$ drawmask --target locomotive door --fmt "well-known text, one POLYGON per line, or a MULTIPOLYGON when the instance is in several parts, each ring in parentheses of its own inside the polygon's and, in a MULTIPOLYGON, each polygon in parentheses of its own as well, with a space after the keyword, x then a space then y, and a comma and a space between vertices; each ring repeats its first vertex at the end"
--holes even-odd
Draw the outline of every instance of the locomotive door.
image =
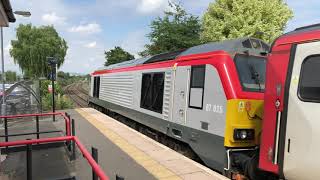
POLYGON ((288 92, 287 116, 286 125, 283 167, 283 172, 286 179, 318 179, 320 175, 317 170, 319 169, 320 165, 319 151, 320 147, 320 86, 320 41, 297 45, 294 60, 288 68, 292 68, 292 74, 288 92))
POLYGON ((174 98, 173 107, 173 117, 172 121, 178 124, 186 124, 186 119, 187 113, 186 115, 187 105, 188 96, 189 92, 188 91, 190 75, 190 67, 184 66, 178 66, 175 71, 174 90, 174 95, 173 100, 174 98))

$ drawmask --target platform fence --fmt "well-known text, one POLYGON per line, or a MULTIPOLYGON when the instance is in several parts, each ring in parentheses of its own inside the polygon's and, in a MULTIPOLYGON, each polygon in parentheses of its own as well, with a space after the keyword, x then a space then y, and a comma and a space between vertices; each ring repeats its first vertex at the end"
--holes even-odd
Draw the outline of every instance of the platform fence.
POLYGON ((76 155, 75 152, 76 147, 78 148, 83 156, 88 162, 92 169, 93 175, 93 179, 97 179, 98 176, 100 180, 107 180, 109 179, 101 168, 97 162, 97 149, 94 148, 92 156, 85 147, 75 135, 75 122, 73 118, 71 121, 70 115, 66 113, 60 112, 55 113, 33 114, 14 115, 0 116, 0 118, 5 119, 5 128, 4 135, 0 136, 1 137, 5 138, 4 142, 0 142, 0 149, 19 148, 23 147, 26 151, 27 165, 27 180, 32 180, 32 147, 35 145, 46 145, 52 143, 56 143, 61 142, 65 143, 67 148, 71 155, 69 160, 74 160, 76 155), (29 118, 30 121, 36 118, 35 122, 36 132, 10 134, 7 121, 9 119, 18 119, 20 118, 29 118), (60 116, 64 119, 65 123, 65 132, 59 131, 41 131, 39 127, 39 117, 47 117, 49 116, 60 116), (18 140, 9 141, 9 137, 15 136, 24 136, 26 135, 36 135, 36 139, 18 140), (44 138, 40 138, 40 134, 55 133, 57 132, 63 133, 63 136, 55 137, 44 138))

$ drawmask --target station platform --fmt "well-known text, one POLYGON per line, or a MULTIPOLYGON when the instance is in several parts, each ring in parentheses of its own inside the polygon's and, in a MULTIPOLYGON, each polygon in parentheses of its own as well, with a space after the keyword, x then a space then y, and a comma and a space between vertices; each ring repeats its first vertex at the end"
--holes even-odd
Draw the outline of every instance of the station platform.
MULTIPOLYGON (((223 180, 227 178, 212 170, 180 154, 161 144, 138 132, 110 117, 92 108, 79 108, 66 111, 74 121, 75 135, 81 142, 88 151, 93 147, 98 150, 98 163, 107 176, 111 179, 135 180, 151 180, 155 179, 172 180, 178 179, 197 180, 223 180)), ((71 161, 69 157, 67 148, 62 146, 57 146, 33 151, 33 179, 67 179, 71 177, 75 179, 93 179, 91 167, 82 155, 80 151, 76 149, 76 159, 71 161)), ((1 155, 0 172, 0 179, 26 179, 26 153, 24 152, 11 152, 6 155, 1 155)), ((52 118, 42 118, 41 131, 54 130, 64 130, 66 124, 62 119, 52 122, 52 118)), ((19 120, 10 124, 11 133, 23 133, 32 131, 32 127, 25 121, 19 120)), ((42 138, 59 136, 59 132, 55 133, 41 135, 42 138)), ((23 139, 34 138, 34 135, 22 136, 23 139)), ((17 137, 10 137, 10 140, 18 140, 17 137)))
POLYGON ((88 142, 99 149, 99 164, 106 170, 106 174, 112 177, 115 173, 127 179, 138 179, 142 180, 147 179, 161 179, 172 180, 176 179, 199 180, 222 180, 227 178, 212 170, 180 154, 161 144, 102 113, 92 108, 82 108, 78 109, 67 111, 70 115, 76 119, 76 129, 77 135, 84 144, 88 142))

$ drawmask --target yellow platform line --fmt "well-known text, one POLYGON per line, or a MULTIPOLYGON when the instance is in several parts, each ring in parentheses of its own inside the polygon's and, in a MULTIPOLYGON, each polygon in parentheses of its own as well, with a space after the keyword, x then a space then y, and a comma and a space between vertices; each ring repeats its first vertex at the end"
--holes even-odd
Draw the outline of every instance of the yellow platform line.
POLYGON ((140 165, 156 178, 158 179, 165 180, 181 180, 181 177, 180 177, 161 164, 154 160, 154 159, 144 152, 136 147, 120 136, 115 132, 111 129, 109 129, 106 125, 95 118, 88 113, 81 109, 74 109, 89 122, 94 126, 107 138, 116 145, 129 156, 140 165))

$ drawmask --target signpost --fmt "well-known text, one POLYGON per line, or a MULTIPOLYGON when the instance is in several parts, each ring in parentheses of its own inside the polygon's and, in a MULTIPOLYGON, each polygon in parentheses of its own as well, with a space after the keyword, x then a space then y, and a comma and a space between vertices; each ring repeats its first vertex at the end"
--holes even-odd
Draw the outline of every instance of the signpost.
MULTIPOLYGON (((57 60, 53 57, 47 57, 48 63, 50 65, 51 69, 51 71, 49 75, 49 79, 51 80, 52 98, 52 112, 55 113, 55 90, 54 83, 56 75, 56 70, 57 60)), ((53 121, 55 121, 55 115, 53 115, 53 121)), ((48 89, 50 93, 49 87, 48 85, 48 89)))

